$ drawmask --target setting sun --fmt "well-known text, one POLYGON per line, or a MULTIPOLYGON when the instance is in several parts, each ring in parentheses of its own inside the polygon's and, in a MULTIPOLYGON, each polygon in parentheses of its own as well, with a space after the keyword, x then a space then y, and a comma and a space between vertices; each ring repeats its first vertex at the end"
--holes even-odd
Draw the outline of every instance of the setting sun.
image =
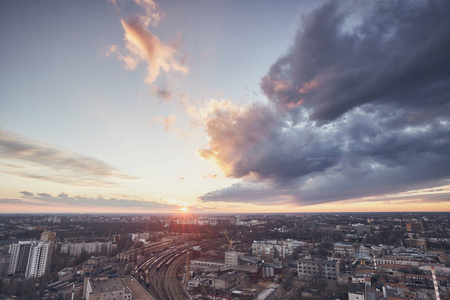
POLYGON ((179 209, 184 213, 188 212, 190 210, 186 207, 183 207, 179 209))

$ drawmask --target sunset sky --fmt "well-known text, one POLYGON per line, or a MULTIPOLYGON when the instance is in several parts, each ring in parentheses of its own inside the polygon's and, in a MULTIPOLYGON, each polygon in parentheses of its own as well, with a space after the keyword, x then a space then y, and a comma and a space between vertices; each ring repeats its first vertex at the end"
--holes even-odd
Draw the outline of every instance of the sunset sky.
POLYGON ((177 212, 184 206, 197 213, 423 211, 450 211, 450 11, 450 1, 214 1, 90 0, 62 1, 31 1, 0 1, 0 213, 177 212))

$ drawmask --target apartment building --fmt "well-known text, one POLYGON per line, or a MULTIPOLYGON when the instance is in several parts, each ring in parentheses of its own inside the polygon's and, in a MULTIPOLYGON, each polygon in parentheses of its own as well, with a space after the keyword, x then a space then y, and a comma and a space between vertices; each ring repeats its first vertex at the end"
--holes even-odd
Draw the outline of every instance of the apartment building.
POLYGON ((318 259, 301 259, 297 261, 298 276, 300 279, 313 281, 319 278, 323 278, 331 280, 337 280, 339 273, 339 261, 333 261, 318 259))
POLYGON ((53 248, 53 244, 49 242, 40 242, 31 246, 30 251, 27 268, 26 277, 29 278, 34 278, 41 277, 45 274, 49 272, 52 255, 53 248))
POLYGON ((13 275, 23 275, 27 278, 41 277, 49 271, 52 255, 53 247, 53 243, 49 242, 35 241, 19 241, 18 243, 10 245, 10 260, 8 274, 13 275))

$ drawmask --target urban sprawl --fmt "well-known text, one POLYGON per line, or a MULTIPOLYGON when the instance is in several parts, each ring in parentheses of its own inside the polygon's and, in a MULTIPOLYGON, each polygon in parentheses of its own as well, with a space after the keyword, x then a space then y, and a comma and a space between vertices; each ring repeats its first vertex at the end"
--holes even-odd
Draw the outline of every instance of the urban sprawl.
POLYGON ((393 300, 400 299, 433 300, 450 299, 450 242, 449 213, 371 213, 199 215, 187 212, 173 215, 120 215, 116 214, 0 215, 0 299, 111 299, 122 300, 211 299, 215 300, 236 299, 248 300, 303 299, 393 300))

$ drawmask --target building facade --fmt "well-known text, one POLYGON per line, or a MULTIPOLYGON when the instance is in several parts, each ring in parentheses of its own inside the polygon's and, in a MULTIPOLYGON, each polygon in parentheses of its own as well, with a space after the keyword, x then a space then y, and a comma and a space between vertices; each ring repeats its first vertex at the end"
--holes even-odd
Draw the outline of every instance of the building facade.
POLYGON ((35 241, 22 241, 10 245, 10 261, 8 271, 8 275, 23 275, 27 278, 31 278, 40 277, 49 272, 53 248, 53 243, 49 242, 35 241))
POLYGON ((335 253, 344 254, 350 254, 355 253, 356 247, 357 246, 353 243, 343 242, 339 242, 334 244, 334 251, 335 253))
POLYGON ((18 243, 10 245, 10 262, 8 272, 9 275, 25 275, 27 268, 28 261, 31 247, 31 241, 19 241, 18 243))
POLYGON ((26 277, 29 278, 34 278, 41 277, 45 274, 49 272, 52 255, 53 248, 53 244, 49 242, 40 242, 31 246, 27 268, 26 277))
POLYGON ((238 266, 239 264, 239 256, 241 256, 244 254, 234 251, 229 251, 225 252, 225 265, 228 266, 238 266))
POLYGON ((297 261, 298 277, 304 280, 315 281, 316 279, 323 278, 331 280, 337 280, 339 275, 339 261, 333 261, 318 259, 301 259, 297 261))
POLYGON ((280 257, 285 258, 293 254, 293 250, 298 247, 304 244, 304 243, 293 240, 283 240, 279 241, 277 240, 255 241, 252 244, 252 255, 262 257, 280 257))
POLYGON ((110 256, 112 254, 117 251, 117 244, 113 244, 110 240, 109 242, 93 242, 87 243, 83 242, 79 243, 63 243, 59 252, 73 256, 79 256, 84 250, 89 254, 110 256))

